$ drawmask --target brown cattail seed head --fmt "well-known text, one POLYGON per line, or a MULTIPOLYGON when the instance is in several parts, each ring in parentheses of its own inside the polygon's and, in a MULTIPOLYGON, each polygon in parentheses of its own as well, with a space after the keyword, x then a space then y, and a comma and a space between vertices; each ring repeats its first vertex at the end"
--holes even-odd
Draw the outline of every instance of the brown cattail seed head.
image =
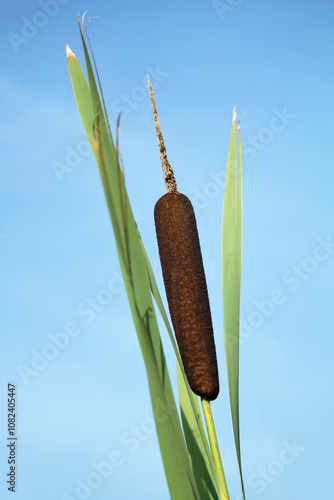
POLYGON ((186 196, 176 191, 167 193, 159 199, 155 206, 154 213, 159 252, 168 303, 172 321, 184 368, 189 384, 194 393, 209 400, 213 400, 217 398, 219 391, 218 371, 209 301, 199 240, 195 216, 191 202, 186 196))

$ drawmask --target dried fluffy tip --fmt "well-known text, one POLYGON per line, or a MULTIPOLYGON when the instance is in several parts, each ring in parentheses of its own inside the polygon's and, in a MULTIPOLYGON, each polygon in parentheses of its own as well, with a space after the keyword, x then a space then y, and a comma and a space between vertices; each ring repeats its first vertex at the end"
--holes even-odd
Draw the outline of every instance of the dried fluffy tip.
POLYGON ((72 58, 77 59, 75 55, 72 51, 68 45, 66 45, 66 53, 67 59, 68 59, 72 58))
POLYGON ((163 276, 170 313, 185 372, 190 386, 194 393, 209 400, 213 400, 217 398, 219 391, 218 369, 217 364, 210 307, 200 246, 194 211, 190 200, 183 194, 176 192, 170 192, 161 197, 156 204, 154 211, 156 230, 163 276))

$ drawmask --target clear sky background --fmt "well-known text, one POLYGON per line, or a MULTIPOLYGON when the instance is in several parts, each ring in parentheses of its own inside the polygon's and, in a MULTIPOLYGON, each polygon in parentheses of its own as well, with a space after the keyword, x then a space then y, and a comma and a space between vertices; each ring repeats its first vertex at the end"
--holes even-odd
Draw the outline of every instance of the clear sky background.
MULTIPOLYGON (((0 264, 1 268, 0 452, 0 498, 14 498, 5 485, 8 470, 6 440, 6 391, 9 380, 17 384, 17 500, 120 499, 167 500, 169 496, 153 424, 146 374, 122 281, 111 227, 97 167, 87 147, 68 74, 65 52, 66 42, 83 64, 83 56, 77 23, 78 8, 100 18, 90 22, 89 31, 113 128, 122 107, 121 146, 130 201, 165 301, 153 219, 153 205, 165 191, 145 76, 151 76, 169 159, 174 168, 179 188, 195 205, 212 310, 222 391, 212 406, 232 500, 241 498, 229 410, 223 343, 221 273, 221 227, 224 178, 233 106, 241 117, 243 153, 243 200, 244 220, 241 315, 240 380, 241 440, 247 500, 324 499, 331 496, 333 433, 333 273, 334 269, 333 188, 333 81, 334 3, 328 0, 267 2, 262 0, 123 2, 62 0, 1 2, 1 110, 0 114, 1 176, 0 264), (96 467, 111 457, 114 463, 112 473, 95 488, 76 490, 79 481, 92 484, 96 467), (88 305, 95 298, 98 312, 88 305)), ((165 330, 161 329, 173 383, 176 379, 174 357, 165 330)))

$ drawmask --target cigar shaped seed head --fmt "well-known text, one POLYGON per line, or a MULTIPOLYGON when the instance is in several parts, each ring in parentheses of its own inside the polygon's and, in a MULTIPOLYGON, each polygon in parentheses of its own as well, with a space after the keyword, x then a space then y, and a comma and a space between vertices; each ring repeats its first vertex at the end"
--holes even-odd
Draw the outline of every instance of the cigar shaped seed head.
POLYGON ((159 252, 167 298, 171 317, 176 337, 188 382, 194 393, 209 400, 214 400, 218 396, 219 390, 218 372, 210 307, 198 234, 194 211, 190 200, 184 195, 176 191, 167 193, 159 199, 155 206, 154 213, 159 252))

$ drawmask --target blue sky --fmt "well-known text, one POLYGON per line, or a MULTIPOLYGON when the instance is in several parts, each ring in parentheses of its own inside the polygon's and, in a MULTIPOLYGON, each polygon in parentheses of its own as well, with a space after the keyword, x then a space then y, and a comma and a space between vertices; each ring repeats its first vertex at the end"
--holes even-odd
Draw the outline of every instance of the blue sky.
MULTIPOLYGON (((195 206, 212 310, 222 389, 218 400, 212 404, 231 500, 239 500, 240 491, 228 405, 222 326, 221 257, 221 226, 224 176, 233 106, 242 117, 244 226, 241 313, 241 441, 247 499, 327 498, 331 490, 329 469, 332 459, 333 381, 333 323, 332 288, 334 266, 332 121, 333 117, 333 3, 327 0, 296 2, 235 1, 127 2, 56 0, 1 2, 1 102, 0 125, 1 156, 0 185, 2 206, 0 225, 1 306, 0 419, 2 437, 6 432, 6 392, 8 380, 17 384, 18 454, 17 500, 67 500, 71 498, 169 499, 154 428, 145 370, 122 283, 111 227, 96 164, 86 142, 70 84, 65 55, 65 43, 84 62, 77 22, 78 8, 100 18, 90 23, 89 31, 113 128, 120 108, 125 107, 121 127, 121 146, 130 201, 162 293, 163 289, 153 219, 153 206, 165 191, 150 104, 144 81, 150 73, 170 163, 174 168, 179 189, 189 197, 195 206), (87 487, 99 465, 107 460, 112 465, 108 477, 87 487)), ((0 440, 1 499, 12 498, 5 485, 8 463, 5 439, 0 440)), ((165 331, 161 329, 173 383, 175 379, 174 357, 165 331)))

